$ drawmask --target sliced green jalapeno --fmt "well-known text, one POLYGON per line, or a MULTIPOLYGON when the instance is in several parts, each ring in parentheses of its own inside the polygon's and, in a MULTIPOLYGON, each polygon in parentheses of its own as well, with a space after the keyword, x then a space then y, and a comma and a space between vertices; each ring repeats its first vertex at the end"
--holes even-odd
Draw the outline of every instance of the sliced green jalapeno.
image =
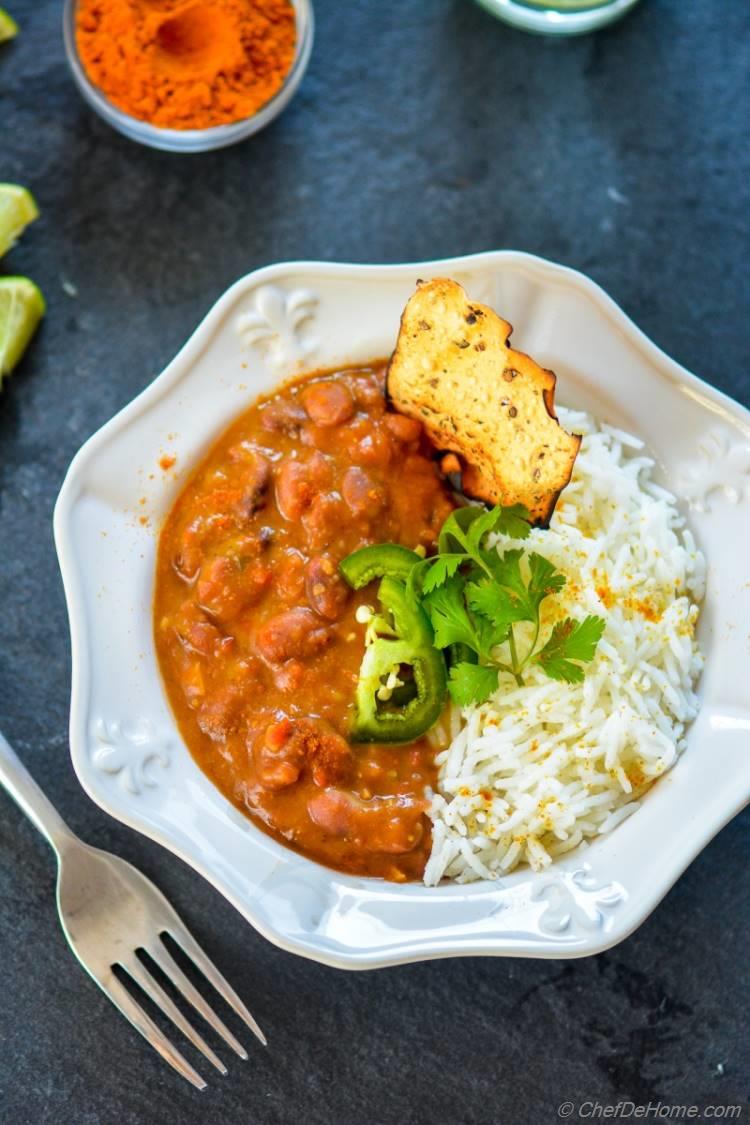
MULTIPOLYGON (((370 635, 360 670, 356 693, 356 711, 351 733, 352 740, 360 742, 401 743, 411 742, 426 732, 440 718, 447 689, 446 664, 442 653, 435 648, 431 624, 421 606, 408 595, 405 581, 386 575, 379 583, 378 598, 383 613, 373 618, 368 629, 370 635)), ((387 545, 388 557, 371 555, 364 567, 357 558, 370 550, 382 552, 384 548, 365 548, 346 559, 340 569, 347 581, 347 564, 354 558, 358 564, 350 570, 353 584, 364 585, 367 581, 357 582, 364 573, 378 577, 378 568, 394 561, 403 566, 402 552, 413 556, 408 569, 421 557, 394 545, 387 545)))
POLYGON ((390 577, 406 581, 414 565, 424 561, 421 555, 398 544, 387 543, 368 546, 355 551, 346 557, 339 565, 340 572, 348 584, 355 589, 360 589, 377 578, 390 577))

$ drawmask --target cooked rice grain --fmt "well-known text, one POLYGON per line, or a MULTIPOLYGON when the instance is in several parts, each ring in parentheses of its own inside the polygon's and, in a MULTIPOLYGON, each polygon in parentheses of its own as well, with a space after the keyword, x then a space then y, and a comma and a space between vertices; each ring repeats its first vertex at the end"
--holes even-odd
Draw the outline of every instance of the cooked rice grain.
MULTIPOLYGON (((523 688, 502 675, 498 691, 484 704, 463 709, 463 725, 438 757, 438 790, 432 797, 433 844, 423 881, 432 886, 445 877, 461 882, 498 878, 524 862, 538 870, 590 838, 611 830, 638 808, 640 796, 671 767, 684 748, 684 730, 698 710, 694 687, 704 662, 693 635, 705 584, 705 563, 670 494, 652 480, 654 461, 643 453, 643 441, 612 427, 598 424, 587 414, 560 409, 561 425, 585 436, 571 482, 562 495, 549 530, 533 530, 525 545, 548 558, 568 579, 562 593, 544 602, 544 636, 559 617, 596 614, 606 619, 606 630, 582 684, 571 685, 550 680, 538 668, 527 671, 523 688)), ((499 551, 518 544, 498 535, 494 540, 499 551)))

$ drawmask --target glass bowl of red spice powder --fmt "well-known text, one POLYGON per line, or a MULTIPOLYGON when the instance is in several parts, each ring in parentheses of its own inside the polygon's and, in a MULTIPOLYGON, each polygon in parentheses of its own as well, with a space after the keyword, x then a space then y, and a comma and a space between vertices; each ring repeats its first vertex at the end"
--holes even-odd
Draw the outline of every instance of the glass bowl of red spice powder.
POLYGON ((234 144, 261 130, 282 112, 297 90, 307 66, 313 44, 314 20, 311 0, 66 0, 64 10, 64 38, 67 57, 76 83, 85 100, 113 129, 147 146, 174 152, 202 152, 234 144))

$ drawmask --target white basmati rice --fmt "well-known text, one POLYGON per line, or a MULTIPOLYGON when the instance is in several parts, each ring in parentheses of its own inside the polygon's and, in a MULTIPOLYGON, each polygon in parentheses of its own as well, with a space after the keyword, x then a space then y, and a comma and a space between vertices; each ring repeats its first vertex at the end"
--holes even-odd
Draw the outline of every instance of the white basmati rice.
MULTIPOLYGON (((607 627, 583 682, 572 685, 550 680, 538 668, 525 673, 522 688, 503 675, 498 690, 485 704, 464 709, 460 726, 454 721, 451 744, 437 756, 440 777, 430 805, 434 842, 423 880, 432 886, 445 876, 460 882, 501 877, 523 862, 538 870, 584 841, 612 829, 638 808, 639 798, 673 764, 685 746, 684 730, 698 710, 694 689, 703 661, 693 634, 705 585, 705 563, 670 494, 651 480, 654 462, 644 454, 642 441, 584 414, 560 409, 561 424, 584 437, 571 482, 562 495, 549 530, 534 530, 523 545, 547 557, 568 578, 564 591, 544 602, 543 629, 563 617, 604 616, 607 627)), ((499 551, 519 544, 498 535, 494 540, 499 551)))

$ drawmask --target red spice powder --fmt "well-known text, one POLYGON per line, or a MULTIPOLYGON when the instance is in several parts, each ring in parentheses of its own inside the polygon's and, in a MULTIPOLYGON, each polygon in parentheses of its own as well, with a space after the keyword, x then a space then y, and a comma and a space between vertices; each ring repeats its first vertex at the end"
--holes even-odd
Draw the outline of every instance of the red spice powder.
POLYGON ((116 106, 132 116, 158 126, 177 129, 199 129, 238 121, 253 115, 280 90, 295 58, 296 24, 291 0, 79 0, 76 19, 76 41, 80 60, 91 82, 116 106))
POLYGON ((628 598, 625 603, 627 608, 629 608, 643 616, 649 622, 656 623, 660 621, 662 617, 662 612, 650 601, 643 599, 628 598))
POLYGON ((599 598, 607 609, 611 609, 615 602, 615 598, 614 594, 606 582, 604 582, 596 587, 596 592, 599 598))

